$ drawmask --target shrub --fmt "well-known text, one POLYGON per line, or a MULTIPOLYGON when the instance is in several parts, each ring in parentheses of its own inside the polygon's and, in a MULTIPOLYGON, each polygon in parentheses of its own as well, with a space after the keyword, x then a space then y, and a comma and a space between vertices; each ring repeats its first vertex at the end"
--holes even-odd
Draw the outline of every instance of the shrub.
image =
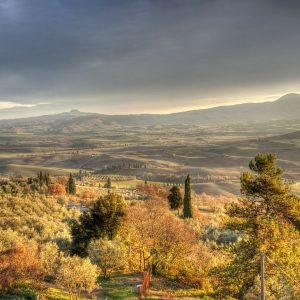
POLYGON ((91 190, 86 189, 82 191, 80 195, 81 198, 85 200, 90 200, 95 198, 96 197, 96 193, 95 192, 91 190))
POLYGON ((66 194, 66 191, 65 186, 59 183, 53 183, 55 184, 51 184, 48 189, 48 193, 51 195, 56 196, 61 196, 66 194))
POLYGON ((96 287, 97 273, 97 267, 91 263, 88 258, 82 258, 75 256, 71 257, 62 257, 61 264, 58 270, 57 283, 61 286, 67 288, 71 298, 75 295, 75 297, 80 297, 81 291, 86 291, 90 292, 96 287))

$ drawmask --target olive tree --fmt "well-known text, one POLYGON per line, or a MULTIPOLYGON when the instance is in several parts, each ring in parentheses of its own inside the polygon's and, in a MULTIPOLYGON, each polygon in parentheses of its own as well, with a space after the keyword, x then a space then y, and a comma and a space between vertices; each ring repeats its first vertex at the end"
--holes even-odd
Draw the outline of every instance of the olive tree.
POLYGON ((101 240, 96 240, 90 243, 88 251, 91 261, 97 265, 101 270, 105 278, 109 278, 112 272, 117 269, 122 267, 124 264, 125 254, 124 250, 120 241, 115 240, 99 239, 101 240))
POLYGON ((97 273, 97 266, 93 265, 88 258, 81 258, 77 256, 68 256, 62 258, 60 266, 58 270, 57 278, 57 282, 60 286, 65 287, 68 291, 71 299, 75 299, 79 298, 82 291, 86 291, 90 292, 96 287, 97 273))

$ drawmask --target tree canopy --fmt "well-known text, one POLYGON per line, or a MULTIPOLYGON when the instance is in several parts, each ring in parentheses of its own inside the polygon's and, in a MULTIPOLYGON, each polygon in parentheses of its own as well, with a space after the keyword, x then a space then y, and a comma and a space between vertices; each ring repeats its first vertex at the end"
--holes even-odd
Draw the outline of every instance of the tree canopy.
POLYGON ((179 210, 183 204, 183 200, 182 197, 181 192, 178 186, 173 186, 170 190, 170 194, 168 196, 169 205, 172 210, 179 210))
MULTIPOLYGON (((282 178, 283 171, 276 166, 276 156, 273 154, 258 154, 249 164, 250 171, 242 173, 241 178, 241 193, 243 197, 239 199, 237 203, 232 203, 227 209, 227 214, 230 218, 227 225, 230 229, 239 231, 243 234, 242 239, 232 247, 233 258, 230 264, 225 268, 221 274, 224 288, 223 292, 227 293, 239 299, 254 287, 256 279, 259 274, 259 260, 261 253, 265 253, 270 260, 273 260, 280 264, 286 273, 291 275, 291 278, 300 279, 299 267, 298 269, 300 249, 299 243, 300 239, 300 235, 297 229, 300 218, 300 202, 299 198, 292 194, 289 186, 282 178)), ((283 282, 279 277, 280 270, 270 263, 266 265, 267 281, 268 290, 272 290, 276 297, 280 297, 280 291, 283 287, 283 282)), ((289 282, 290 287, 294 294, 296 288, 293 284, 293 282, 289 282)))
POLYGON ((111 193, 103 197, 99 198, 93 205, 90 210, 84 213, 80 216, 79 221, 74 221, 71 229, 72 239, 72 253, 81 256, 87 256, 87 247, 92 239, 107 238, 111 240, 115 237, 125 217, 125 203, 122 197, 116 194, 111 193))

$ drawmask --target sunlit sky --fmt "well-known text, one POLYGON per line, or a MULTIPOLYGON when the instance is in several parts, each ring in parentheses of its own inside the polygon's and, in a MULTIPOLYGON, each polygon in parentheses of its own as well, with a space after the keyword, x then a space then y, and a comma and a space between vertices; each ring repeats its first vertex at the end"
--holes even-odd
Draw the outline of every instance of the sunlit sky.
POLYGON ((286 93, 300 93, 300 2, 289 0, 111 0, 104 1, 100 0, 0 0, 0 115, 17 108, 18 115, 37 114, 64 111, 75 108, 85 111, 113 114, 146 113, 164 113, 248 102, 273 101, 286 93))

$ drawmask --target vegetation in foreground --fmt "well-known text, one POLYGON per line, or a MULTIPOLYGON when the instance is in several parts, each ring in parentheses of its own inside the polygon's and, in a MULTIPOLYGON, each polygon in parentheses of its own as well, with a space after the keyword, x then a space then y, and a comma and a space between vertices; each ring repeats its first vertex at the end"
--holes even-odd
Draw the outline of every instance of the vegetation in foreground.
POLYGON ((276 157, 272 154, 259 154, 249 163, 250 171, 241 175, 241 198, 229 204, 223 209, 209 211, 210 217, 196 203, 197 196, 190 189, 190 175, 186 178, 184 191, 174 185, 169 192, 166 187, 146 183, 139 187, 140 192, 148 196, 143 200, 125 200, 113 187, 113 182, 109 180, 97 200, 89 196, 84 210, 68 207, 68 200, 77 201, 80 196, 74 176, 53 178, 46 173, 40 173, 34 178, 14 178, 3 180, 0 187, 1 210, 0 215, 0 281, 1 297, 11 299, 34 299, 39 295, 51 299, 89 299, 93 298, 134 299, 138 296, 135 286, 142 280, 141 274, 151 263, 154 277, 148 296, 154 298, 168 298, 172 297, 214 299, 260 299, 259 264, 261 254, 265 253, 266 265, 266 288, 268 299, 299 299, 300 273, 298 269, 300 253, 300 203, 299 198, 292 194, 288 185, 282 178, 282 170, 276 167, 276 157))

